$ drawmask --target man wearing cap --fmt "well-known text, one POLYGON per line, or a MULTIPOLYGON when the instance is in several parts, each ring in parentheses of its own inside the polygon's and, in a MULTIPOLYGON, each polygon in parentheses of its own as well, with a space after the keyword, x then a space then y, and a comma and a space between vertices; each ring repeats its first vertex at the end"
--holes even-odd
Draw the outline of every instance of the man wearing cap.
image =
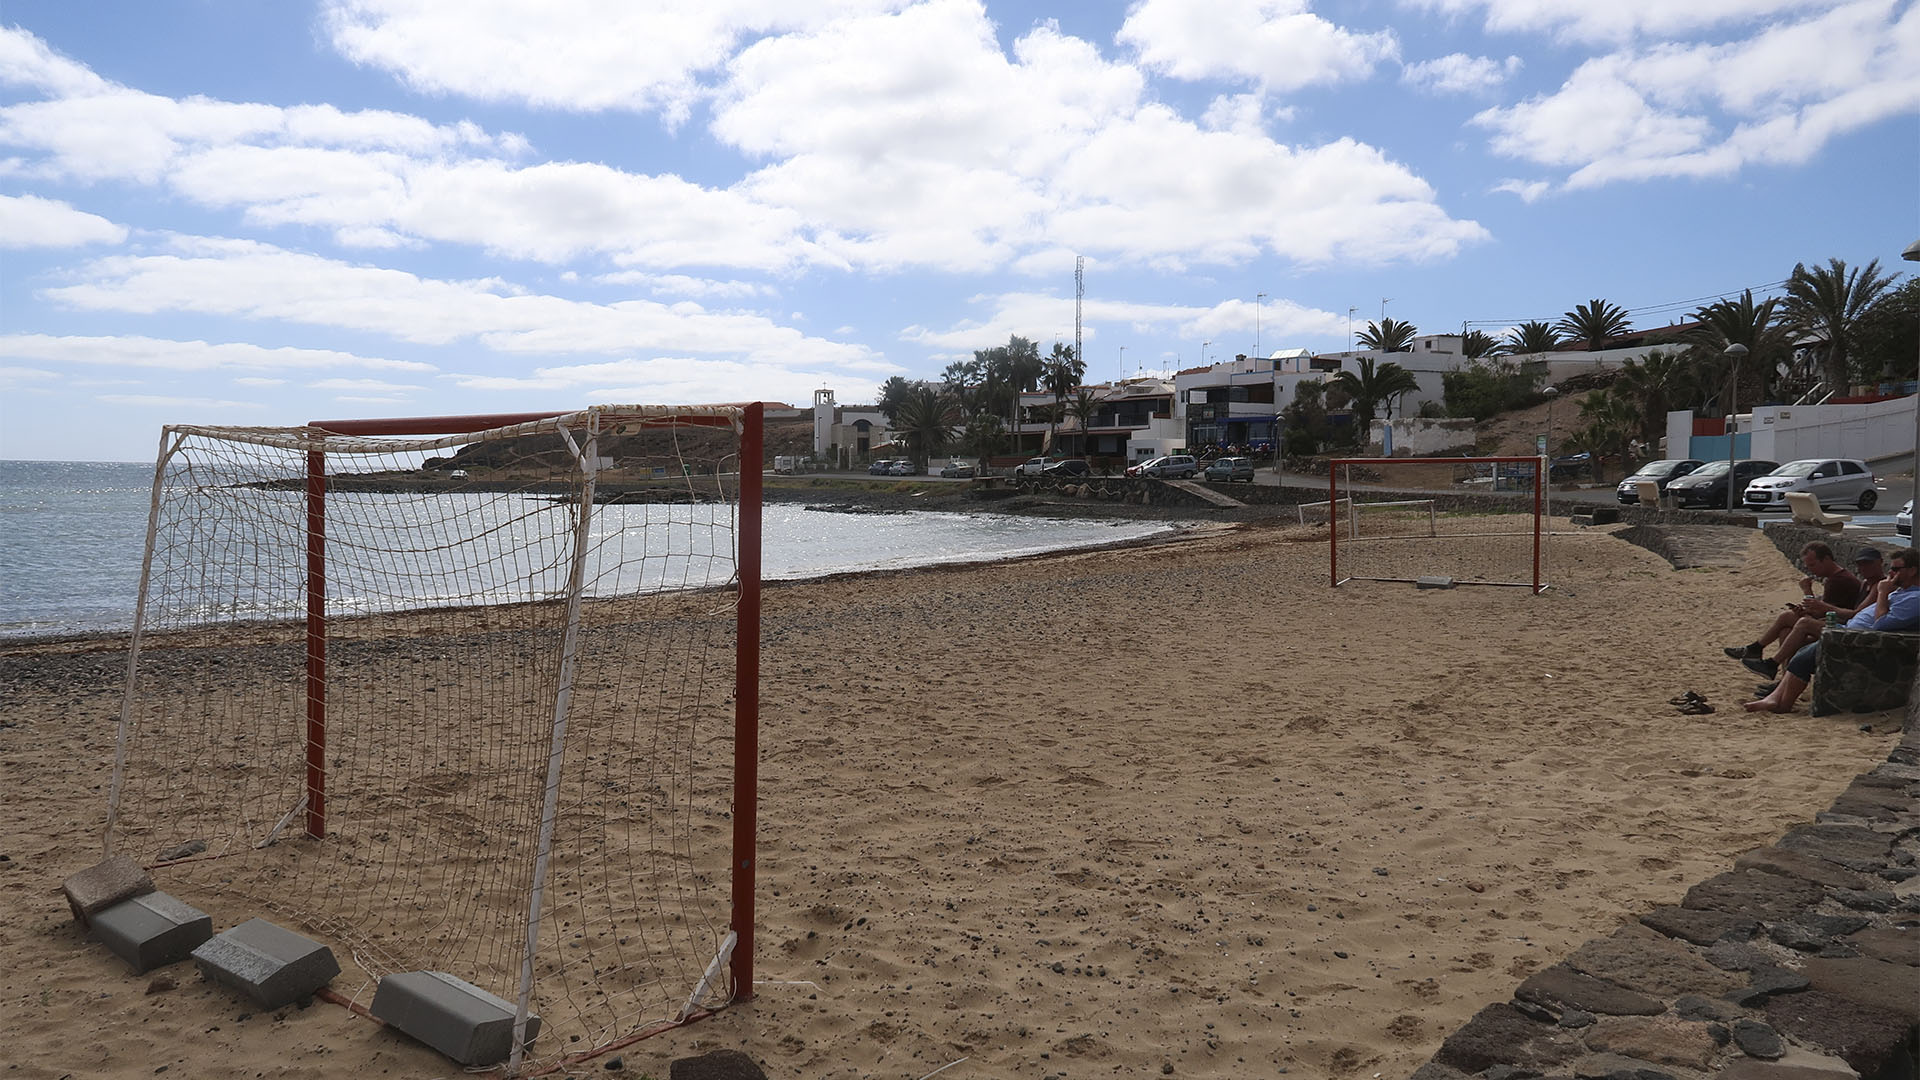
POLYGON ((1872 547, 1860 547, 1853 556, 1858 578, 1840 568, 1826 544, 1815 542, 1802 551, 1802 563, 1810 573, 1801 581, 1802 601, 1788 606, 1760 642, 1741 648, 1736 647, 1723 650, 1751 670, 1770 680, 1777 676, 1780 662, 1794 655, 1804 646, 1817 639, 1825 624, 1825 616, 1832 612, 1842 624, 1875 601, 1874 586, 1886 577, 1882 553, 1872 547), (1777 637, 1781 645, 1774 659, 1764 659, 1764 647, 1777 637), (1824 598, 1811 595, 1815 578, 1824 578, 1824 598), (1839 573, 1822 573, 1830 567, 1839 573))

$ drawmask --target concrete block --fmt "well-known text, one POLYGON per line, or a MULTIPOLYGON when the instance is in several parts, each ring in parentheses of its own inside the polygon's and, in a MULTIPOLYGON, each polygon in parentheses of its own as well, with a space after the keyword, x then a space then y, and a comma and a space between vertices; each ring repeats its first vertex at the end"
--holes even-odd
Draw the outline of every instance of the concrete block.
POLYGON ((139 895, 154 892, 155 886, 149 874, 135 861, 124 855, 116 855, 67 878, 62 886, 74 918, 84 926, 89 926, 94 914, 139 895))
POLYGON ((263 1009, 275 1009, 304 998, 326 985, 341 970, 330 948, 259 918, 255 918, 216 936, 193 950, 192 957, 205 978, 227 986, 263 1009))
POLYGON ((165 893, 156 891, 132 898, 95 914, 92 920, 92 931, 97 940, 129 964, 134 974, 142 974, 154 968, 183 960, 212 936, 212 920, 208 915, 165 893))
POLYGON ((1416 579, 1416 589, 1452 589, 1455 585, 1454 579, 1444 576, 1424 576, 1416 579))
MULTIPOLYGON (((380 980, 370 1010, 372 1015, 465 1066, 485 1066, 504 1060, 510 1056, 516 1005, 451 975, 435 971, 415 971, 388 975, 380 980)), ((530 1045, 541 1027, 537 1015, 529 1014, 524 1041, 530 1045)))

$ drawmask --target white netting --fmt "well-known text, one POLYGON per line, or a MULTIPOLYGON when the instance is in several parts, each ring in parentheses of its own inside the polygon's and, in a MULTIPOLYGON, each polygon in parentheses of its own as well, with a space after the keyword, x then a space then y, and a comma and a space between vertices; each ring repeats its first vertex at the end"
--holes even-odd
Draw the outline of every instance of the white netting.
MULTIPOLYGON (((402 970, 444 970, 511 1001, 517 1001, 551 749, 560 747, 551 860, 544 889, 530 1003, 546 1025, 532 1052, 541 1061, 599 1046, 680 1014, 725 939, 731 821, 739 444, 734 428, 638 427, 639 412, 609 407, 512 429, 431 439, 316 437, 314 432, 169 428, 159 465, 152 538, 107 845, 149 864, 192 852, 155 870, 160 887, 240 921, 255 914, 290 924, 326 942, 370 980, 402 970), (308 452, 324 452, 325 679, 324 840, 308 836, 308 452), (572 665, 565 664, 570 612, 577 612, 572 665)), ((702 1004, 730 997, 723 977, 702 1004)))
POLYGON ((1459 584, 1535 585, 1536 550, 1544 556, 1547 528, 1543 505, 1536 511, 1535 462, 1487 459, 1470 462, 1434 462, 1410 458, 1335 463, 1333 503, 1319 502, 1300 510, 1303 522, 1330 522, 1335 533, 1330 542, 1338 579, 1410 581, 1443 577, 1459 584))

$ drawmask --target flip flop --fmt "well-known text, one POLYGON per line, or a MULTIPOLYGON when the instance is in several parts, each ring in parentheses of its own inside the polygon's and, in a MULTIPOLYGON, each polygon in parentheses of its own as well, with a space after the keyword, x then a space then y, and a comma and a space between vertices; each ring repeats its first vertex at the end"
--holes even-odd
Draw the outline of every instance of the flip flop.
POLYGON ((1715 711, 1713 707, 1702 699, 1682 705, 1679 710, 1683 715, 1699 715, 1710 714, 1715 711))
POLYGON ((1696 692, 1690 690, 1681 695, 1669 699, 1669 704, 1677 706, 1685 706, 1697 702, 1701 702, 1705 699, 1696 692))

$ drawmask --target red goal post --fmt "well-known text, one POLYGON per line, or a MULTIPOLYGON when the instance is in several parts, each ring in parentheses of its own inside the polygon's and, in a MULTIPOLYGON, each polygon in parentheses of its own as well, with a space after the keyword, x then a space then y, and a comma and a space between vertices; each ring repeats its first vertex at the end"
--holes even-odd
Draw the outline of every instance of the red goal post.
MULTIPOLYGON (((1335 511, 1341 501, 1340 480, 1343 469, 1359 466, 1382 468, 1441 465, 1456 466, 1491 466, 1496 470, 1503 464, 1531 466, 1532 485, 1531 500, 1531 579, 1526 581, 1466 580, 1456 583, 1528 588, 1533 595, 1542 592, 1549 584, 1542 579, 1542 555, 1543 525, 1546 506, 1545 491, 1547 459, 1536 456, 1495 457, 1339 458, 1330 460, 1328 492, 1330 584, 1336 588, 1348 581, 1361 580, 1411 582, 1419 579, 1403 577, 1372 577, 1356 574, 1340 575, 1339 524, 1335 511)), ((1352 504, 1351 485, 1347 499, 1352 504)))

